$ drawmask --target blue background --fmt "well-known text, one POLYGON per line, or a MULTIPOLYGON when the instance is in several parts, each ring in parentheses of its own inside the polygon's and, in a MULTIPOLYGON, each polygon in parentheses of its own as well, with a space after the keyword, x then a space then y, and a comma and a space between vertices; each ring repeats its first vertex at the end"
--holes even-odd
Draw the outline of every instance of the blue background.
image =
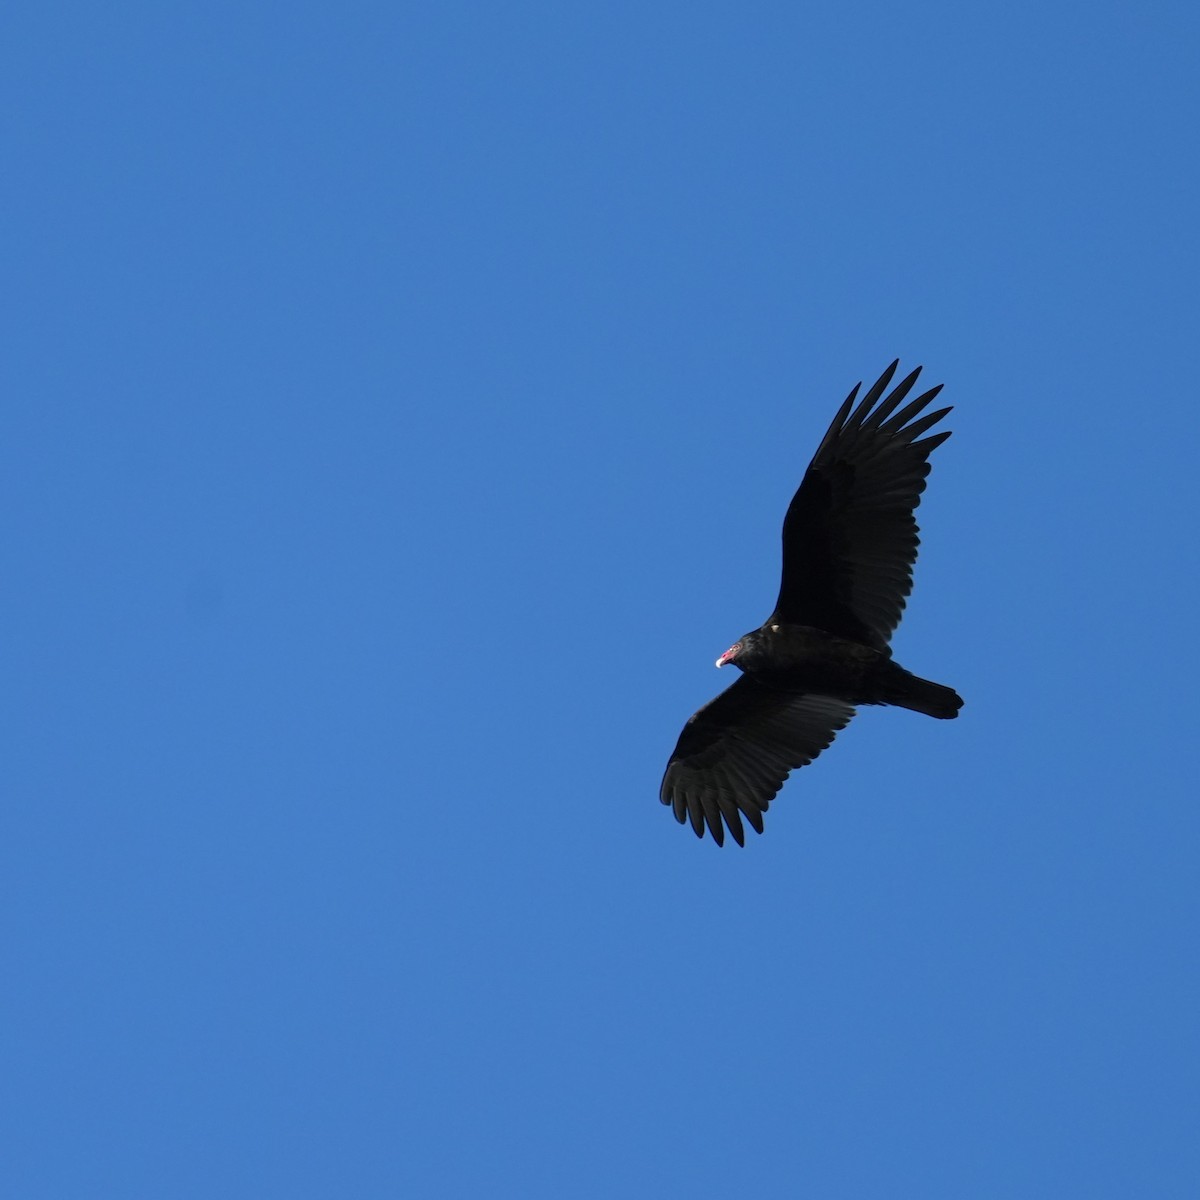
POLYGON ((1197 494, 1197 10, 1193 4, 672 4, 10 4, 0 29, 2 320, 0 432, 2 751, 0 1057, 7 1195, 26 1198, 275 1196, 1166 1197, 1197 1195, 1197 494), (660 774, 685 717, 730 680, 712 660, 774 603, 782 512, 844 393, 900 355, 957 405, 920 514, 924 546, 897 657, 966 697, 957 723, 869 709, 785 789, 746 850, 699 842, 657 803, 660 774))

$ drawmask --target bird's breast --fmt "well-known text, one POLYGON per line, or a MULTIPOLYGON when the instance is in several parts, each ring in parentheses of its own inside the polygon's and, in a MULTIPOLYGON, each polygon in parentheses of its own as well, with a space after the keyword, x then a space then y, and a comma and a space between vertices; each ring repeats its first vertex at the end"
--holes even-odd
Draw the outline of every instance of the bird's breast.
POLYGON ((743 668, 760 681, 772 686, 848 697, 861 691, 864 681, 887 657, 867 646, 841 638, 815 627, 782 624, 764 626, 762 650, 743 668))

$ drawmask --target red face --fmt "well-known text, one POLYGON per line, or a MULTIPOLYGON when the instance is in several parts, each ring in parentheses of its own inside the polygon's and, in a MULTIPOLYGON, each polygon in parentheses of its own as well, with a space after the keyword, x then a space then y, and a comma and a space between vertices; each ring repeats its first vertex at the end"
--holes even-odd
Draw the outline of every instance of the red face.
POLYGON ((735 658, 742 648, 742 643, 739 641, 732 646, 717 659, 715 665, 719 668, 731 661, 735 658))

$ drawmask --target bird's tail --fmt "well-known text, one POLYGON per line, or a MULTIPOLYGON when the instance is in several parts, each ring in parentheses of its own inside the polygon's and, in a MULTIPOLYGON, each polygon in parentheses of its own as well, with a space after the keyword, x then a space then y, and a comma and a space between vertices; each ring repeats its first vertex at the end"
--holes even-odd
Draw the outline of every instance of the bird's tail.
POLYGON ((940 719, 955 719, 964 703, 961 697, 951 688, 916 676, 892 663, 893 669, 888 675, 884 690, 884 703, 901 707, 940 719))

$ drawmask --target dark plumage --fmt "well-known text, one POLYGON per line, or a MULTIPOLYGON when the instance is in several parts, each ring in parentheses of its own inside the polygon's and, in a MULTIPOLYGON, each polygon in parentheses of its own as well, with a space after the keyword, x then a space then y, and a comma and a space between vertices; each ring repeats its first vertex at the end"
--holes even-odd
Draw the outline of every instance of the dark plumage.
POLYGON ((762 627, 744 636, 717 660, 718 668, 731 661, 744 675, 687 721, 666 770, 660 795, 681 824, 687 819, 701 838, 706 827, 720 846, 726 826, 739 845, 744 843, 743 819, 761 834, 763 814, 792 770, 810 763, 848 723, 859 704, 891 704, 942 719, 956 718, 963 701, 952 689, 911 675, 892 660, 889 642, 904 610, 919 542, 914 513, 926 484, 930 453, 950 435, 949 431, 920 437, 952 410, 946 407, 920 416, 942 387, 936 386, 900 408, 919 376, 919 366, 881 400, 897 369, 894 361, 856 407, 857 384, 830 425, 783 520, 783 577, 775 610, 762 627))

